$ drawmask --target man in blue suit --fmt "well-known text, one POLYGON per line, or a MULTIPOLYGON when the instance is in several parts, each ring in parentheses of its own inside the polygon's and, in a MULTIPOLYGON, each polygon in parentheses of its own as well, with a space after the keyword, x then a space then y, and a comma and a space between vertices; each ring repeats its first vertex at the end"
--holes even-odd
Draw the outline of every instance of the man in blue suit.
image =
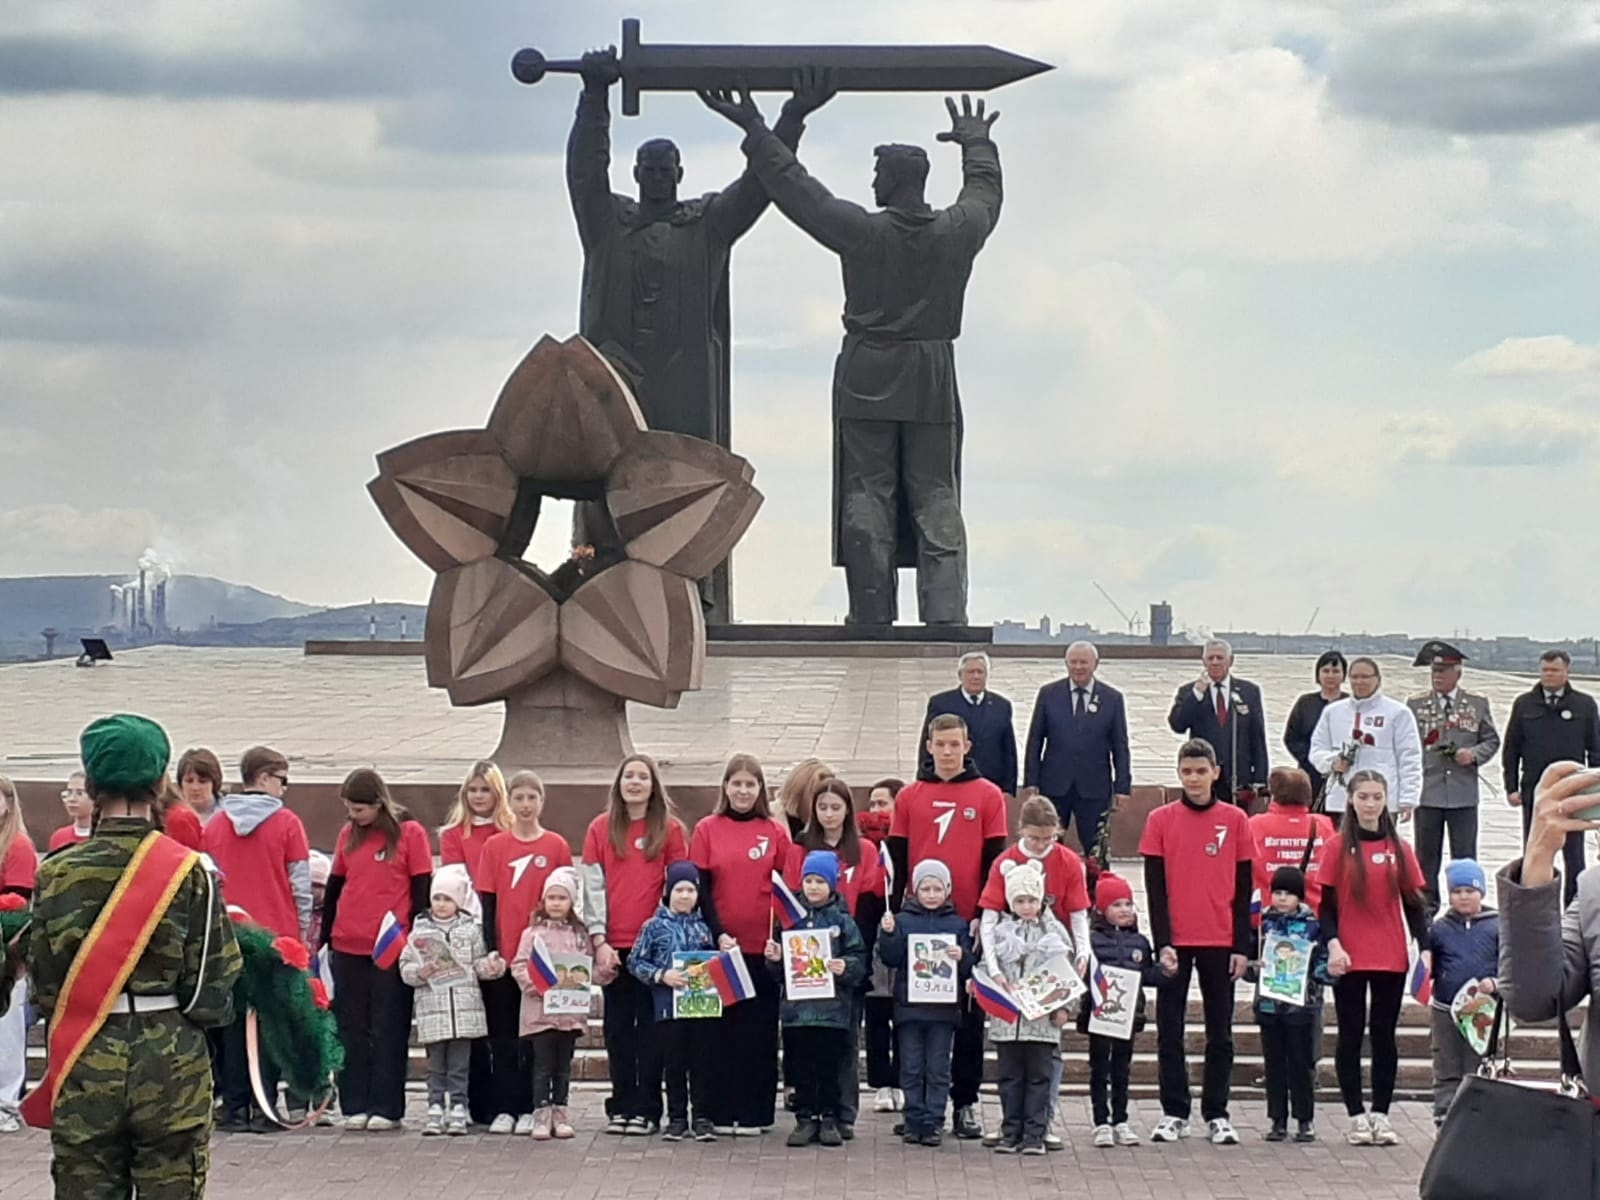
POLYGON ((1176 694, 1168 722, 1173 732, 1189 739, 1202 738, 1215 748, 1222 773, 1212 786, 1216 798, 1248 808, 1255 795, 1265 793, 1270 767, 1267 754, 1265 714, 1258 685, 1232 676, 1233 652, 1228 642, 1215 638, 1206 643, 1203 652, 1204 671, 1196 683, 1183 685, 1176 694))
POLYGON ((1094 853, 1102 827, 1113 807, 1122 807, 1131 793, 1129 738, 1124 699, 1120 692, 1095 678, 1099 653, 1093 643, 1076 641, 1066 651, 1067 678, 1045 684, 1036 697, 1025 747, 1024 789, 1036 789, 1050 800, 1060 816, 1063 832, 1076 820, 1078 839, 1086 854, 1094 853))
POLYGON ((1014 797, 1017 791, 1018 763, 1012 704, 1008 698, 986 689, 991 660, 983 651, 972 651, 963 654, 957 662, 960 687, 930 696, 919 734, 919 761, 925 770, 932 768, 932 759, 927 750, 928 726, 936 716, 947 714, 959 716, 966 723, 971 744, 970 759, 979 774, 1000 788, 1007 798, 1014 797))

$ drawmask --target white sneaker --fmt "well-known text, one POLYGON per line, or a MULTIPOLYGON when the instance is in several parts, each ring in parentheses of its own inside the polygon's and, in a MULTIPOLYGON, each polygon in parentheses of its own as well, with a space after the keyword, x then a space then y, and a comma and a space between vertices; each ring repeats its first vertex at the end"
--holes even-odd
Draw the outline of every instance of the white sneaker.
POLYGON ((366 1127, 367 1132, 388 1132, 403 1129, 403 1121, 390 1119, 379 1116, 372 1116, 367 1120, 366 1127))
POLYGON ((1098 1148, 1112 1148, 1115 1144, 1113 1129, 1108 1125, 1098 1125, 1093 1132, 1093 1145, 1098 1148))
POLYGON ((355 1132, 368 1130, 370 1118, 365 1114, 351 1114, 344 1117, 342 1125, 344 1130, 355 1132))
POLYGON ((1185 1119, 1169 1116, 1164 1116, 1151 1133, 1151 1141, 1156 1142, 1173 1142, 1190 1137, 1191 1133, 1190 1122, 1185 1119))
POLYGON ((1119 1146, 1132 1146, 1140 1144, 1140 1137, 1127 1122, 1116 1124, 1113 1130, 1116 1142, 1119 1146))
POLYGON ((18 1133, 22 1128, 22 1124, 17 1114, 9 1109, 0 1108, 0 1134, 18 1133))
POLYGON ((1380 1146, 1396 1146, 1400 1144, 1400 1137, 1392 1126, 1386 1113, 1373 1113, 1370 1118, 1372 1144, 1380 1146))
POLYGON ((1211 1141, 1213 1145, 1236 1145, 1240 1143, 1240 1137, 1228 1119, 1218 1118, 1208 1122, 1211 1141))
POLYGON ((885 1087, 877 1089, 872 1110, 881 1113, 887 1113, 895 1111, 894 1089, 885 1087))
POLYGON ((528 1113, 520 1115, 516 1120, 513 1127, 514 1134, 518 1136, 530 1136, 536 1126, 536 1114, 528 1113))
POLYGON ((438 1104, 431 1104, 427 1110, 421 1132, 424 1137, 437 1136, 444 1134, 445 1118, 443 1106, 438 1104))
POLYGON ((1361 1113, 1352 1118, 1351 1127, 1347 1133, 1346 1140, 1348 1144, 1358 1146, 1374 1144, 1374 1129, 1372 1119, 1365 1113, 1361 1113))
POLYGON ((501 1113, 494 1118, 488 1129, 489 1133, 495 1135, 511 1135, 514 1131, 517 1119, 508 1113, 501 1113))
POLYGON ((894 1097, 894 1111, 899 1112, 904 1111, 905 1107, 905 1094, 903 1090, 896 1088, 893 1093, 894 1097))

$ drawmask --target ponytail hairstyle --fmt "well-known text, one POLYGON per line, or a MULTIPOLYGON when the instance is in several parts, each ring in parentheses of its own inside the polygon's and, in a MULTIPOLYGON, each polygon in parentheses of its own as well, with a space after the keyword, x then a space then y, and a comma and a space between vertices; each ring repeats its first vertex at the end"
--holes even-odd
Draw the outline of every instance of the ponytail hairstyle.
POLYGON ((859 866, 861 862, 861 839, 857 824, 853 793, 849 785, 837 777, 829 777, 820 782, 813 794, 810 808, 811 815, 796 840, 804 850, 827 849, 835 850, 842 865, 859 866), (845 819, 838 845, 834 847, 827 844, 825 834, 815 815, 815 801, 826 794, 842 799, 846 809, 845 819))

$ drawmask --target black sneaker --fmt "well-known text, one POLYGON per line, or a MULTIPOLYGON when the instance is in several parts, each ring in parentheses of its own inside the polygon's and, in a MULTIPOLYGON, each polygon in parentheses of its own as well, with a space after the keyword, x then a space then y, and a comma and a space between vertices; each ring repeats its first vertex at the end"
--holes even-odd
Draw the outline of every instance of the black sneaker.
POLYGON ((952 1124, 952 1130, 958 1139, 967 1140, 980 1140, 984 1133, 972 1105, 964 1105, 956 1108, 952 1124))
POLYGON ((901 1124, 898 1128, 903 1144, 908 1145, 920 1145, 922 1136, 920 1132, 912 1129, 908 1129, 901 1124))
POLYGON ((933 1129, 925 1131, 920 1135, 919 1144, 926 1147, 936 1147, 942 1145, 943 1139, 941 1131, 937 1129, 933 1129))
POLYGON ((1313 1123, 1309 1121, 1299 1121, 1293 1139, 1297 1143, 1311 1143, 1316 1141, 1317 1137, 1313 1123))
POLYGON ((1042 1156, 1047 1153, 1042 1139, 1024 1142, 1021 1147, 1020 1154, 1027 1156, 1042 1156))
POLYGON ((689 1131, 689 1125, 686 1119, 680 1118, 674 1118, 669 1121, 661 1135, 663 1141, 683 1142, 689 1131))
POLYGON ((713 1142, 717 1140, 717 1135, 711 1122, 707 1119, 697 1118, 693 1123, 692 1129, 694 1140, 701 1142, 713 1142))
POLYGON ((248 1131, 250 1118, 248 1110, 232 1110, 222 1112, 216 1119, 214 1125, 215 1131, 223 1133, 236 1133, 248 1131))
POLYGON ((1286 1122, 1280 1121, 1274 1121, 1264 1137, 1265 1142, 1280 1143, 1286 1141, 1288 1136, 1286 1122))
POLYGON ((891 1133, 896 1136, 906 1136, 912 1132, 904 1121, 896 1122, 892 1125, 891 1133))
POLYGON ((628 1119, 625 1136, 634 1137, 651 1137, 657 1135, 660 1131, 660 1123, 657 1119, 634 1116, 628 1119))
POLYGON ((818 1139, 820 1135, 820 1128, 817 1122, 807 1119, 801 1119, 786 1140, 786 1147, 795 1148, 807 1146, 818 1139))
POLYGON ((1000 1154, 1015 1155, 1020 1153, 1022 1147, 1019 1140, 1003 1137, 994 1147, 994 1152, 1000 1154))
POLYGON ((842 1139, 847 1142, 855 1140, 855 1124, 841 1121, 837 1125, 838 1131, 842 1139))
POLYGON ((835 1118, 825 1118, 820 1122, 817 1140, 822 1146, 833 1148, 843 1146, 844 1140, 835 1118))

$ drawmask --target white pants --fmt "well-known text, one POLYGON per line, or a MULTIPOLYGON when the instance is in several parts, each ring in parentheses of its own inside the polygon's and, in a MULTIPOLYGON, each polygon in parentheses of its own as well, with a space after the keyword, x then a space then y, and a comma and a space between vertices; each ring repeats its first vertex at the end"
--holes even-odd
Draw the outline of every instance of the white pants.
POLYGON ((26 1033, 27 983, 25 978, 18 980, 12 991, 9 1010, 0 1019, 0 1108, 15 1111, 19 1103, 26 1074, 26 1033))

